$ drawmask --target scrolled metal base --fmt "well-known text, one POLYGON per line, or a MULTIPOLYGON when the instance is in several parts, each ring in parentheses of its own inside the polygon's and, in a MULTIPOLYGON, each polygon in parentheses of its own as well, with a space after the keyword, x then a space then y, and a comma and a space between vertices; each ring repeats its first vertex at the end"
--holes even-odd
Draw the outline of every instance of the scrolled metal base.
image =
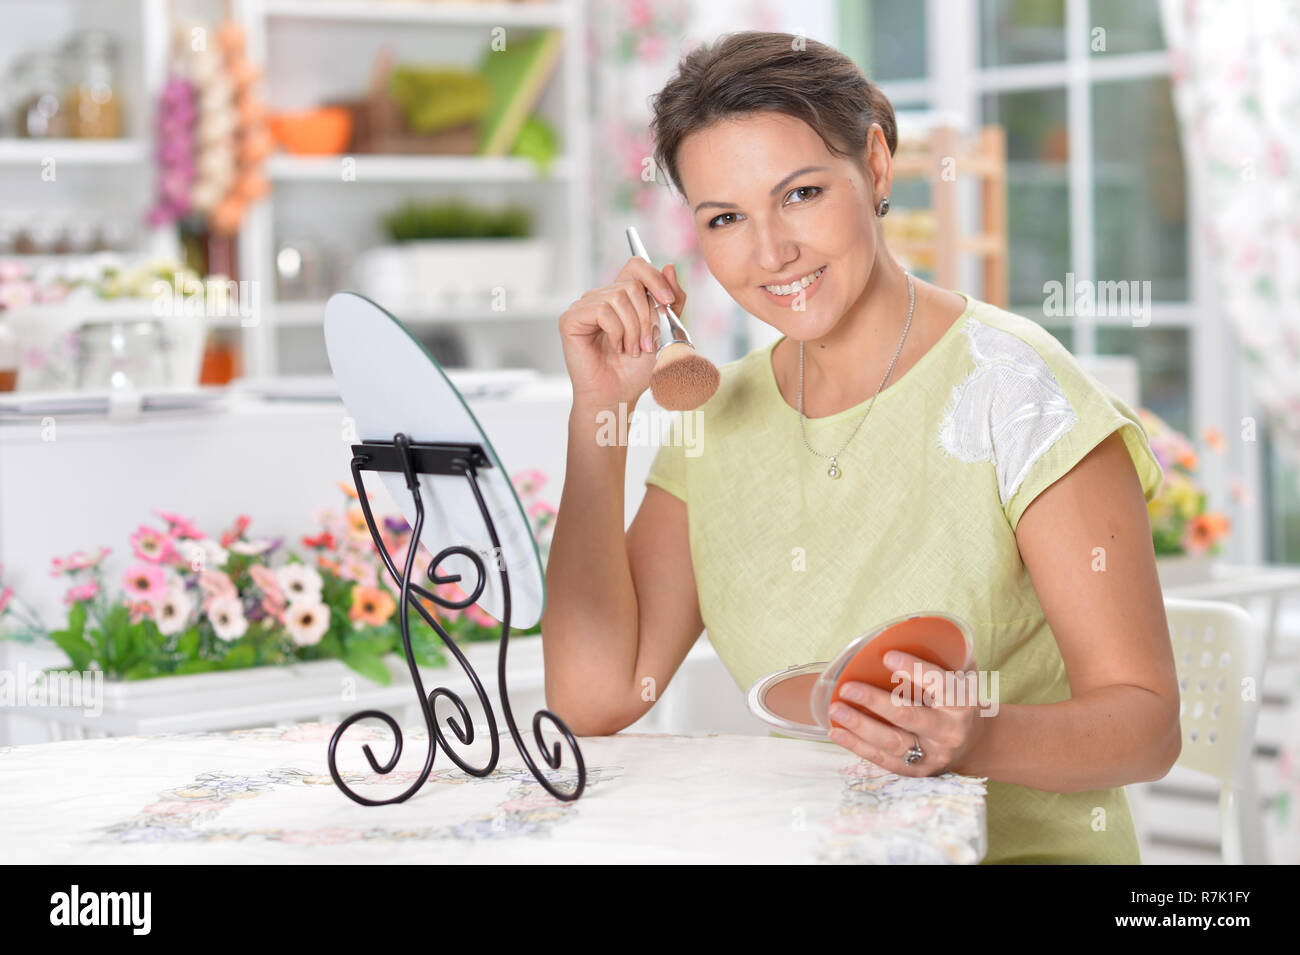
MULTIPOLYGON (((494 710, 478 676, 457 645, 418 598, 423 597, 449 609, 463 609, 475 603, 485 587, 487 572, 480 554, 460 544, 442 549, 431 561, 426 576, 436 584, 461 581, 460 574, 438 575, 435 568, 451 554, 463 554, 475 565, 477 577, 473 588, 461 602, 450 601, 411 581, 425 512, 416 474, 463 474, 469 483, 497 554, 501 553, 498 535, 478 483, 476 469, 493 465, 477 444, 413 444, 406 435, 398 432, 392 442, 365 442, 354 446, 351 470, 362 511, 382 561, 400 588, 400 607, 412 606, 435 631, 470 680, 485 713, 491 738, 491 756, 482 768, 470 765, 450 746, 436 718, 436 700, 448 698, 455 707, 460 721, 449 715, 445 721, 461 744, 468 745, 475 739, 474 723, 461 697, 447 687, 437 687, 426 694, 411 645, 408 613, 399 614, 403 649, 428 732, 429 743, 423 769, 416 781, 399 795, 377 801, 358 794, 345 784, 337 768, 337 747, 345 732, 355 723, 368 718, 381 719, 393 733, 394 741, 391 757, 380 764, 368 743, 362 747, 372 771, 383 776, 394 770, 402 754, 403 742, 400 726, 390 715, 378 710, 362 710, 342 720, 330 739, 327 763, 332 778, 342 792, 359 804, 373 806, 404 802, 424 785, 432 769, 438 745, 443 747, 452 761, 468 774, 483 777, 493 772, 501 752, 494 710), (400 575, 378 530, 360 475, 363 470, 403 472, 415 505, 416 516, 404 567, 400 575)), ((504 609, 498 653, 498 689, 507 727, 521 757, 541 786, 562 802, 578 800, 586 785, 586 770, 580 748, 568 727, 558 716, 545 708, 535 713, 532 721, 534 741, 546 764, 554 770, 562 764, 562 750, 558 740, 548 748, 542 732, 542 720, 549 720, 565 739, 577 763, 577 785, 570 791, 557 790, 539 769, 524 744, 513 717, 506 686, 506 659, 511 605, 509 579, 503 561, 499 561, 504 609)))

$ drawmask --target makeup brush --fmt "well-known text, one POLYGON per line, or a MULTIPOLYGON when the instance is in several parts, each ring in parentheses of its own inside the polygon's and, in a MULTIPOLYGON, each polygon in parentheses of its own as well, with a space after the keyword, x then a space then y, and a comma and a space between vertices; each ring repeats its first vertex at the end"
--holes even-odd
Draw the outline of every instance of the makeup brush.
MULTIPOLYGON (((656 353, 656 362, 651 378, 650 388, 656 403, 666 410, 693 410, 708 400, 716 391, 720 383, 720 373, 714 364, 697 352, 689 335, 671 307, 658 302, 647 292, 652 305, 658 312, 661 344, 656 353)), ((628 226, 626 232, 632 253, 653 265, 634 227, 628 226)))

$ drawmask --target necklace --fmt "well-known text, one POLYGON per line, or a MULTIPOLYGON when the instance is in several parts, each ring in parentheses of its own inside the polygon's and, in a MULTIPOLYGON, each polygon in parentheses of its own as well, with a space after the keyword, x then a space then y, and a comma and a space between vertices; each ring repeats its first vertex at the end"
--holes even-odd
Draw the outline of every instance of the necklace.
POLYGON ((815 451, 808 443, 804 424, 803 405, 803 383, 804 343, 800 341, 799 354, 798 410, 800 417, 801 434, 805 445, 809 451, 816 455, 829 458, 830 466, 827 472, 830 478, 837 479, 842 475, 842 467, 838 465, 837 458, 856 434, 874 406, 874 402, 891 375, 904 343, 913 316, 915 297, 913 280, 911 274, 905 272, 909 289, 909 309, 906 324, 896 352, 882 381, 876 392, 872 397, 866 411, 849 437, 835 454, 827 456, 815 451))

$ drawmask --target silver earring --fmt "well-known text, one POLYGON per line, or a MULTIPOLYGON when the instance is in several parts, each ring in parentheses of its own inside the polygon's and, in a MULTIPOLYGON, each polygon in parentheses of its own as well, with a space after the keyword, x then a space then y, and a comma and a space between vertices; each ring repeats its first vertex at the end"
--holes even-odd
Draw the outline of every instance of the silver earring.
POLYGON ((877 213, 878 217, 883 217, 888 213, 890 206, 890 202, 888 196, 885 196, 880 202, 877 209, 877 213))

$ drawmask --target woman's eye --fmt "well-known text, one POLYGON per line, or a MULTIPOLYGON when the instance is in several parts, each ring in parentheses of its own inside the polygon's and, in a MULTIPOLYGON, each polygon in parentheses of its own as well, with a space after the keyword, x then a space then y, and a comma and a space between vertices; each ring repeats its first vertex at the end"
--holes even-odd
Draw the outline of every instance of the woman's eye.
MULTIPOLYGON (((811 191, 811 195, 807 196, 799 201, 808 201, 808 199, 814 198, 822 192, 822 187, 816 186, 805 186, 797 188, 788 194, 787 198, 796 194, 811 191)), ((712 229, 717 227, 719 220, 723 219, 728 216, 733 216, 737 214, 733 213, 724 213, 711 219, 708 224, 708 228, 712 229)))

